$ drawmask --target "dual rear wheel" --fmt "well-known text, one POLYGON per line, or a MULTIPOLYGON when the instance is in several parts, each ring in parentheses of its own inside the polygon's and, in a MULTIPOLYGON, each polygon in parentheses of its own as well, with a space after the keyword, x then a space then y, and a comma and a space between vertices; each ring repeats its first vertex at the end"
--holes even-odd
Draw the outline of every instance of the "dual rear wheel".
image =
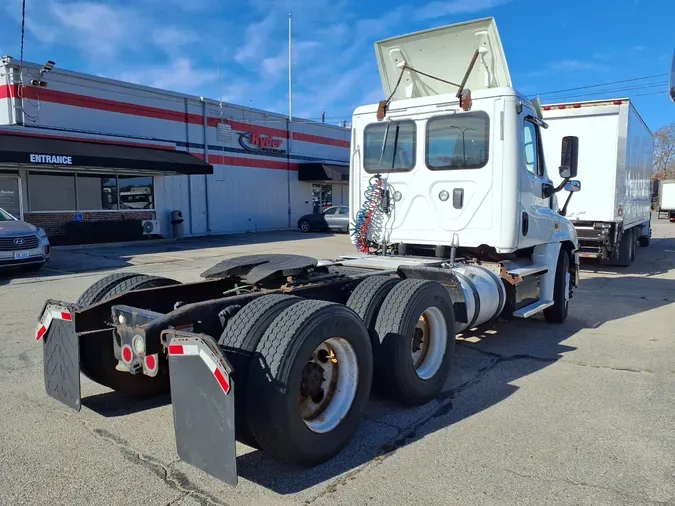
POLYGON ((235 411, 237 439, 289 463, 311 465, 326 461, 336 454, 349 442, 362 418, 373 381, 378 391, 404 404, 415 405, 429 401, 441 391, 449 372, 451 355, 454 348, 454 314, 448 293, 439 283, 375 276, 366 279, 357 286, 346 305, 279 294, 263 296, 246 305, 227 323, 219 344, 230 350, 228 357, 236 357, 241 350, 250 356, 247 366, 235 365, 236 403, 235 411))

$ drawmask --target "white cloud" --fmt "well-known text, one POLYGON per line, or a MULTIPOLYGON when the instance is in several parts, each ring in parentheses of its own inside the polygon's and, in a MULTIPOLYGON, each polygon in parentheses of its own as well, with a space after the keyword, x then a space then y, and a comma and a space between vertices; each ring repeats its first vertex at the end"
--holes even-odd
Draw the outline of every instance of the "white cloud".
POLYGON ((238 63, 243 64, 253 61, 260 60, 261 55, 267 52, 267 48, 276 22, 275 18, 272 14, 268 14, 263 20, 252 24, 247 27, 245 33, 245 43, 237 50, 234 58, 238 63))
MULTIPOLYGON (((56 27, 56 36, 68 38, 82 50, 93 55, 107 56, 114 56, 122 49, 130 49, 137 45, 140 37, 139 26, 136 22, 138 18, 134 11, 124 8, 114 8, 108 5, 82 1, 70 3, 50 2, 48 9, 51 14, 49 23, 52 27, 56 27)), ((39 38, 40 32, 34 34, 39 38)))
POLYGON ((174 49, 191 43, 200 39, 197 34, 191 30, 174 27, 169 26, 155 29, 152 33, 153 40, 158 47, 168 50, 174 49))
POLYGON ((176 58, 167 65, 145 66, 120 72, 113 77, 120 80, 157 88, 186 93, 194 93, 205 85, 217 85, 217 71, 208 70, 194 66, 193 62, 187 58, 176 58))
POLYGON ((572 59, 564 59, 550 64, 549 67, 552 70, 567 72, 572 72, 576 71, 589 70, 596 71, 601 70, 605 70, 606 66, 592 61, 572 59))
MULTIPOLYGON (((281 77, 282 73, 288 70, 288 48, 283 48, 280 53, 273 57, 268 57, 261 60, 260 67, 264 77, 275 79, 281 77)), ((295 69, 306 64, 321 46, 321 43, 314 41, 302 41, 298 42, 293 42, 292 48, 293 54, 293 68, 295 69)))
POLYGON ((423 20, 434 19, 450 15, 465 13, 472 13, 485 10, 505 4, 512 0, 452 0, 450 1, 433 1, 417 9, 414 15, 414 19, 423 20))

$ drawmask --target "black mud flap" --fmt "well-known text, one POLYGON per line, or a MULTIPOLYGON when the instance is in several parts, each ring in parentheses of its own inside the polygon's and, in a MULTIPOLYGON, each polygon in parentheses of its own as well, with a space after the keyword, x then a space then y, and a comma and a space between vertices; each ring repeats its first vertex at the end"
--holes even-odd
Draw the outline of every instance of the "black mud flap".
POLYGON ((232 368, 220 350, 214 339, 206 335, 171 330, 163 331, 164 342, 168 342, 171 395, 177 451, 182 460, 233 486, 237 485, 234 401, 234 385, 231 378, 232 368))
POLYGON ((45 389, 48 395, 79 412, 81 405, 79 339, 75 331, 73 307, 69 304, 49 301, 45 306, 36 331, 36 340, 43 340, 43 358, 45 389))

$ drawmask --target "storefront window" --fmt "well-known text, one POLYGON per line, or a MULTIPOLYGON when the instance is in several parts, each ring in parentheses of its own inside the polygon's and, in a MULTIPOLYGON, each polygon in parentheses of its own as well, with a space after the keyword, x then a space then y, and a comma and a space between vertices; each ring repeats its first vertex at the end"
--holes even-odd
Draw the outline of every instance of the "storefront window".
POLYGON ((77 211, 118 210, 149 210, 154 209, 154 181, 152 176, 127 176, 30 172, 28 176, 28 193, 29 207, 31 212, 50 211, 77 211))
POLYGON ((153 177, 120 176, 119 181, 120 209, 154 209, 154 194, 153 177))
POLYGON ((313 213, 320 213, 324 209, 332 205, 332 185, 326 185, 312 184, 313 198, 313 213))
POLYGON ((71 211, 76 209, 75 177, 74 174, 42 173, 36 173, 30 172, 28 178, 29 203, 31 211, 71 211))
POLYGON ((86 210, 118 210, 117 180, 116 176, 94 175, 77 175, 77 187, 78 203, 79 209, 86 210))

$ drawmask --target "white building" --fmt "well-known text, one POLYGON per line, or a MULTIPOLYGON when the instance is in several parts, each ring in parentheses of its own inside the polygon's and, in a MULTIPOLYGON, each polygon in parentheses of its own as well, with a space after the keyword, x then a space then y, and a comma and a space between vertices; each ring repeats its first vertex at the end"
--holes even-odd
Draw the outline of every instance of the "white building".
POLYGON ((137 230, 139 220, 159 220, 159 235, 171 236, 170 211, 182 210, 185 235, 190 236, 295 228, 299 217, 325 206, 348 204, 348 166, 351 129, 321 123, 297 120, 261 110, 219 103, 215 101, 54 68, 42 74, 38 65, 23 62, 23 82, 19 61, 6 57, 0 59, 0 206, 45 230, 50 236, 68 242, 84 240, 75 236, 102 230, 91 223, 104 220, 111 239, 118 239, 137 230))

